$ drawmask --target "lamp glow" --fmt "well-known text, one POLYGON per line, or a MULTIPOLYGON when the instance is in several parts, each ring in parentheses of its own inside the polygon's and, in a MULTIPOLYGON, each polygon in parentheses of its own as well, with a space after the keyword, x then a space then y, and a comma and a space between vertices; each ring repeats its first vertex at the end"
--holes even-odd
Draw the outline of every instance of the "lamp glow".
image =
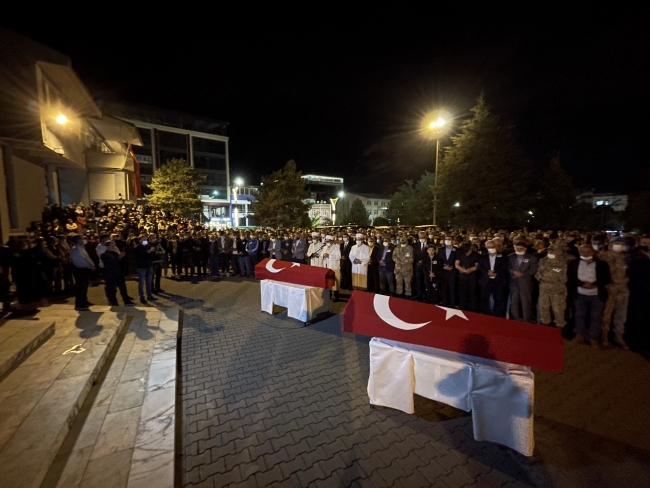
POLYGON ((429 124, 429 128, 432 129, 440 128, 446 124, 446 120, 441 117, 437 119, 439 120, 433 121, 429 124))
POLYGON ((241 177, 240 179, 239 177, 235 179, 235 184, 240 186, 243 185, 243 181, 241 177))
POLYGON ((59 114, 56 118, 56 122, 62 125, 66 124, 68 122, 68 118, 63 114, 59 114))

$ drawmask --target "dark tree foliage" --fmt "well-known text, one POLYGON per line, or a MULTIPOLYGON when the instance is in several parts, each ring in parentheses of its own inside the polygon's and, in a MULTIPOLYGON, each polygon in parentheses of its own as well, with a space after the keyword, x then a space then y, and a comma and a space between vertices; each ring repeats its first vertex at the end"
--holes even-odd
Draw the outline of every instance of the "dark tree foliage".
POLYGON ((544 229, 562 229, 575 228, 579 222, 575 219, 583 213, 583 209, 578 208, 576 199, 578 192, 574 186, 570 176, 562 166, 558 155, 551 159, 548 167, 540 180, 538 198, 536 205, 536 223, 544 229))
POLYGON ((449 220, 453 211, 453 224, 483 228, 522 225, 534 202, 534 194, 531 190, 532 168, 530 163, 515 144, 512 138, 510 127, 502 123, 499 117, 493 114, 482 96, 477 99, 477 104, 472 108, 473 116, 462 124, 460 134, 451 137, 452 146, 446 147, 440 170, 438 211, 441 223, 449 220), (460 206, 454 207, 457 202, 460 206))
POLYGON ((291 160, 286 163, 285 168, 263 177, 257 201, 252 204, 252 210, 255 214, 257 222, 261 225, 278 228, 282 227, 305 226, 310 226, 310 220, 307 214, 309 205, 303 202, 309 194, 305 186, 305 180, 301 177, 302 173, 297 170, 295 161, 291 160))
POLYGON ((411 225, 422 225, 432 223, 433 203, 433 195, 432 190, 434 183, 434 173, 425 172, 419 180, 415 183, 411 180, 407 180, 404 184, 400 186, 391 199, 386 214, 392 224, 411 225))

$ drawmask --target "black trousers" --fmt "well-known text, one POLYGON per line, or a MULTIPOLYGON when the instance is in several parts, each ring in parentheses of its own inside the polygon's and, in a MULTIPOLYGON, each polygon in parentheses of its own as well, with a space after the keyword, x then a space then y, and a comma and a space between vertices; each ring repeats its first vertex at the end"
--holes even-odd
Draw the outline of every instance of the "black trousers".
POLYGON ((105 275, 105 294, 107 298, 109 305, 118 305, 117 296, 117 290, 118 288, 125 304, 128 300, 128 293, 126 287, 125 280, 123 275, 113 276, 105 275))
POLYGON ((495 284, 493 280, 489 280, 487 284, 481 287, 480 299, 481 313, 488 315, 505 318, 507 302, 507 289, 500 285, 495 284), (494 305, 492 309, 490 307, 490 297, 493 297, 494 305))
POLYGON ((381 290, 380 285, 379 266, 368 266, 367 283, 367 292, 380 293, 381 290))
POLYGON ((478 290, 476 273, 472 273, 471 275, 460 275, 458 282, 458 305, 461 310, 476 312, 478 309, 478 290))
POLYGON ((428 290, 427 285, 428 277, 424 270, 423 270, 421 266, 417 265, 414 268, 414 280, 415 296, 420 300, 424 299, 426 290, 428 290))
POLYGON ((161 262, 153 262, 152 265, 152 290, 156 291, 160 290, 160 286, 162 274, 161 262))
POLYGON ((225 274, 229 272, 230 262, 230 254, 226 253, 222 253, 218 255, 219 261, 219 271, 223 274, 225 274))
POLYGON ((75 280, 75 307, 81 308, 86 307, 88 302, 87 293, 89 285, 91 273, 91 269, 87 268, 74 268, 73 272, 75 280))
POLYGON ((438 303, 439 299, 439 284, 437 279, 428 279, 427 277, 424 299, 426 303, 434 304, 434 305, 438 303))
POLYGON ((449 307, 455 307, 457 303, 456 294, 456 273, 454 269, 449 271, 444 271, 442 276, 440 286, 442 306, 449 307))

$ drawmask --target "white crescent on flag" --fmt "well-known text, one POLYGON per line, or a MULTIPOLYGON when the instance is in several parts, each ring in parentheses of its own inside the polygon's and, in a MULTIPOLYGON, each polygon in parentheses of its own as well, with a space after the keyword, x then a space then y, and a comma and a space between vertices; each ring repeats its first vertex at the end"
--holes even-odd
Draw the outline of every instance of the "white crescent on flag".
POLYGON ((273 263, 276 261, 274 259, 270 259, 266 264, 266 268, 269 272, 274 273, 278 273, 284 269, 280 268, 282 269, 277 269, 273 267, 273 263))
POLYGON ((396 317, 390 309, 389 302, 390 296, 375 294, 373 302, 374 308, 378 316, 386 323, 393 327, 404 330, 414 330, 423 327, 432 321, 416 324, 408 323, 396 317))

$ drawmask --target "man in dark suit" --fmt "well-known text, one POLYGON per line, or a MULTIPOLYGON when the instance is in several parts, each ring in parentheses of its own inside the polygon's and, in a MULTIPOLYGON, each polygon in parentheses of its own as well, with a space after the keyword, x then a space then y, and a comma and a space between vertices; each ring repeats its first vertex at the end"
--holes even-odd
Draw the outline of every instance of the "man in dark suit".
POLYGON ((527 246, 525 241, 519 241, 514 244, 515 252, 508 257, 508 261, 510 276, 510 291, 511 309, 510 318, 518 321, 531 322, 533 318, 532 294, 534 285, 533 278, 537 272, 538 264, 537 258, 527 252, 527 246))
POLYGON ((413 262, 414 270, 415 296, 418 301, 423 301, 427 287, 427 278, 428 274, 424 272, 424 268, 422 267, 424 258, 427 256, 427 248, 432 246, 432 243, 428 241, 426 232, 420 231, 418 234, 418 241, 412 244, 414 257, 413 262))
POLYGON ((493 240, 489 240, 484 244, 488 253, 480 255, 478 263, 481 309, 481 313, 501 317, 505 317, 506 313, 508 278, 508 263, 507 258, 502 252, 501 244, 497 245, 493 240), (493 308, 490 307, 490 297, 493 301, 493 308))
POLYGON ((305 264, 305 257, 307 249, 307 245, 306 240, 304 234, 296 233, 293 241, 292 250, 292 262, 296 263, 305 264))
POLYGON ((281 259, 285 261, 292 261, 292 256, 293 240, 287 232, 281 239, 281 249, 282 255, 281 259))
POLYGON ((443 275, 443 265, 437 254, 435 252, 435 247, 431 246, 427 249, 427 254, 424 258, 420 267, 425 276, 426 283, 425 300, 428 303, 433 304, 437 304, 439 300, 439 293, 441 278, 443 275))
POLYGON ((213 251, 218 257, 219 269, 222 276, 227 275, 229 271, 230 259, 232 254, 233 240, 223 231, 221 231, 219 236, 214 244, 213 251))
POLYGON ((367 286, 367 292, 380 293, 380 276, 379 272, 380 264, 379 262, 383 253, 384 249, 382 240, 382 245, 378 245, 374 236, 368 238, 368 245, 370 252, 370 259, 368 263, 367 286))
POLYGON ((576 336, 573 341, 582 345, 589 339, 591 346, 597 346, 602 334, 602 322, 604 309, 608 298, 607 286, 611 281, 611 276, 609 265, 605 262, 595 258, 595 251, 591 245, 583 244, 579 248, 580 259, 572 260, 567 267, 567 286, 569 295, 573 298, 575 313, 575 332, 576 336))
POLYGON ((395 278, 394 273, 395 267, 395 263, 392 257, 395 246, 391 242, 390 236, 386 235, 382 239, 383 244, 380 250, 379 261, 380 293, 386 295, 388 290, 389 296, 395 296, 395 278))
POLYGON ((442 305, 446 307, 456 307, 456 279, 457 271, 455 267, 455 263, 457 259, 457 249, 453 247, 453 242, 451 236, 445 236, 445 246, 439 251, 437 256, 442 265, 442 275, 440 281, 440 290, 442 305))
POLYGON ((341 257, 340 261, 341 265, 341 290, 352 290, 352 264, 349 258, 350 251, 355 244, 355 241, 350 239, 348 234, 344 234, 340 245, 341 257))

